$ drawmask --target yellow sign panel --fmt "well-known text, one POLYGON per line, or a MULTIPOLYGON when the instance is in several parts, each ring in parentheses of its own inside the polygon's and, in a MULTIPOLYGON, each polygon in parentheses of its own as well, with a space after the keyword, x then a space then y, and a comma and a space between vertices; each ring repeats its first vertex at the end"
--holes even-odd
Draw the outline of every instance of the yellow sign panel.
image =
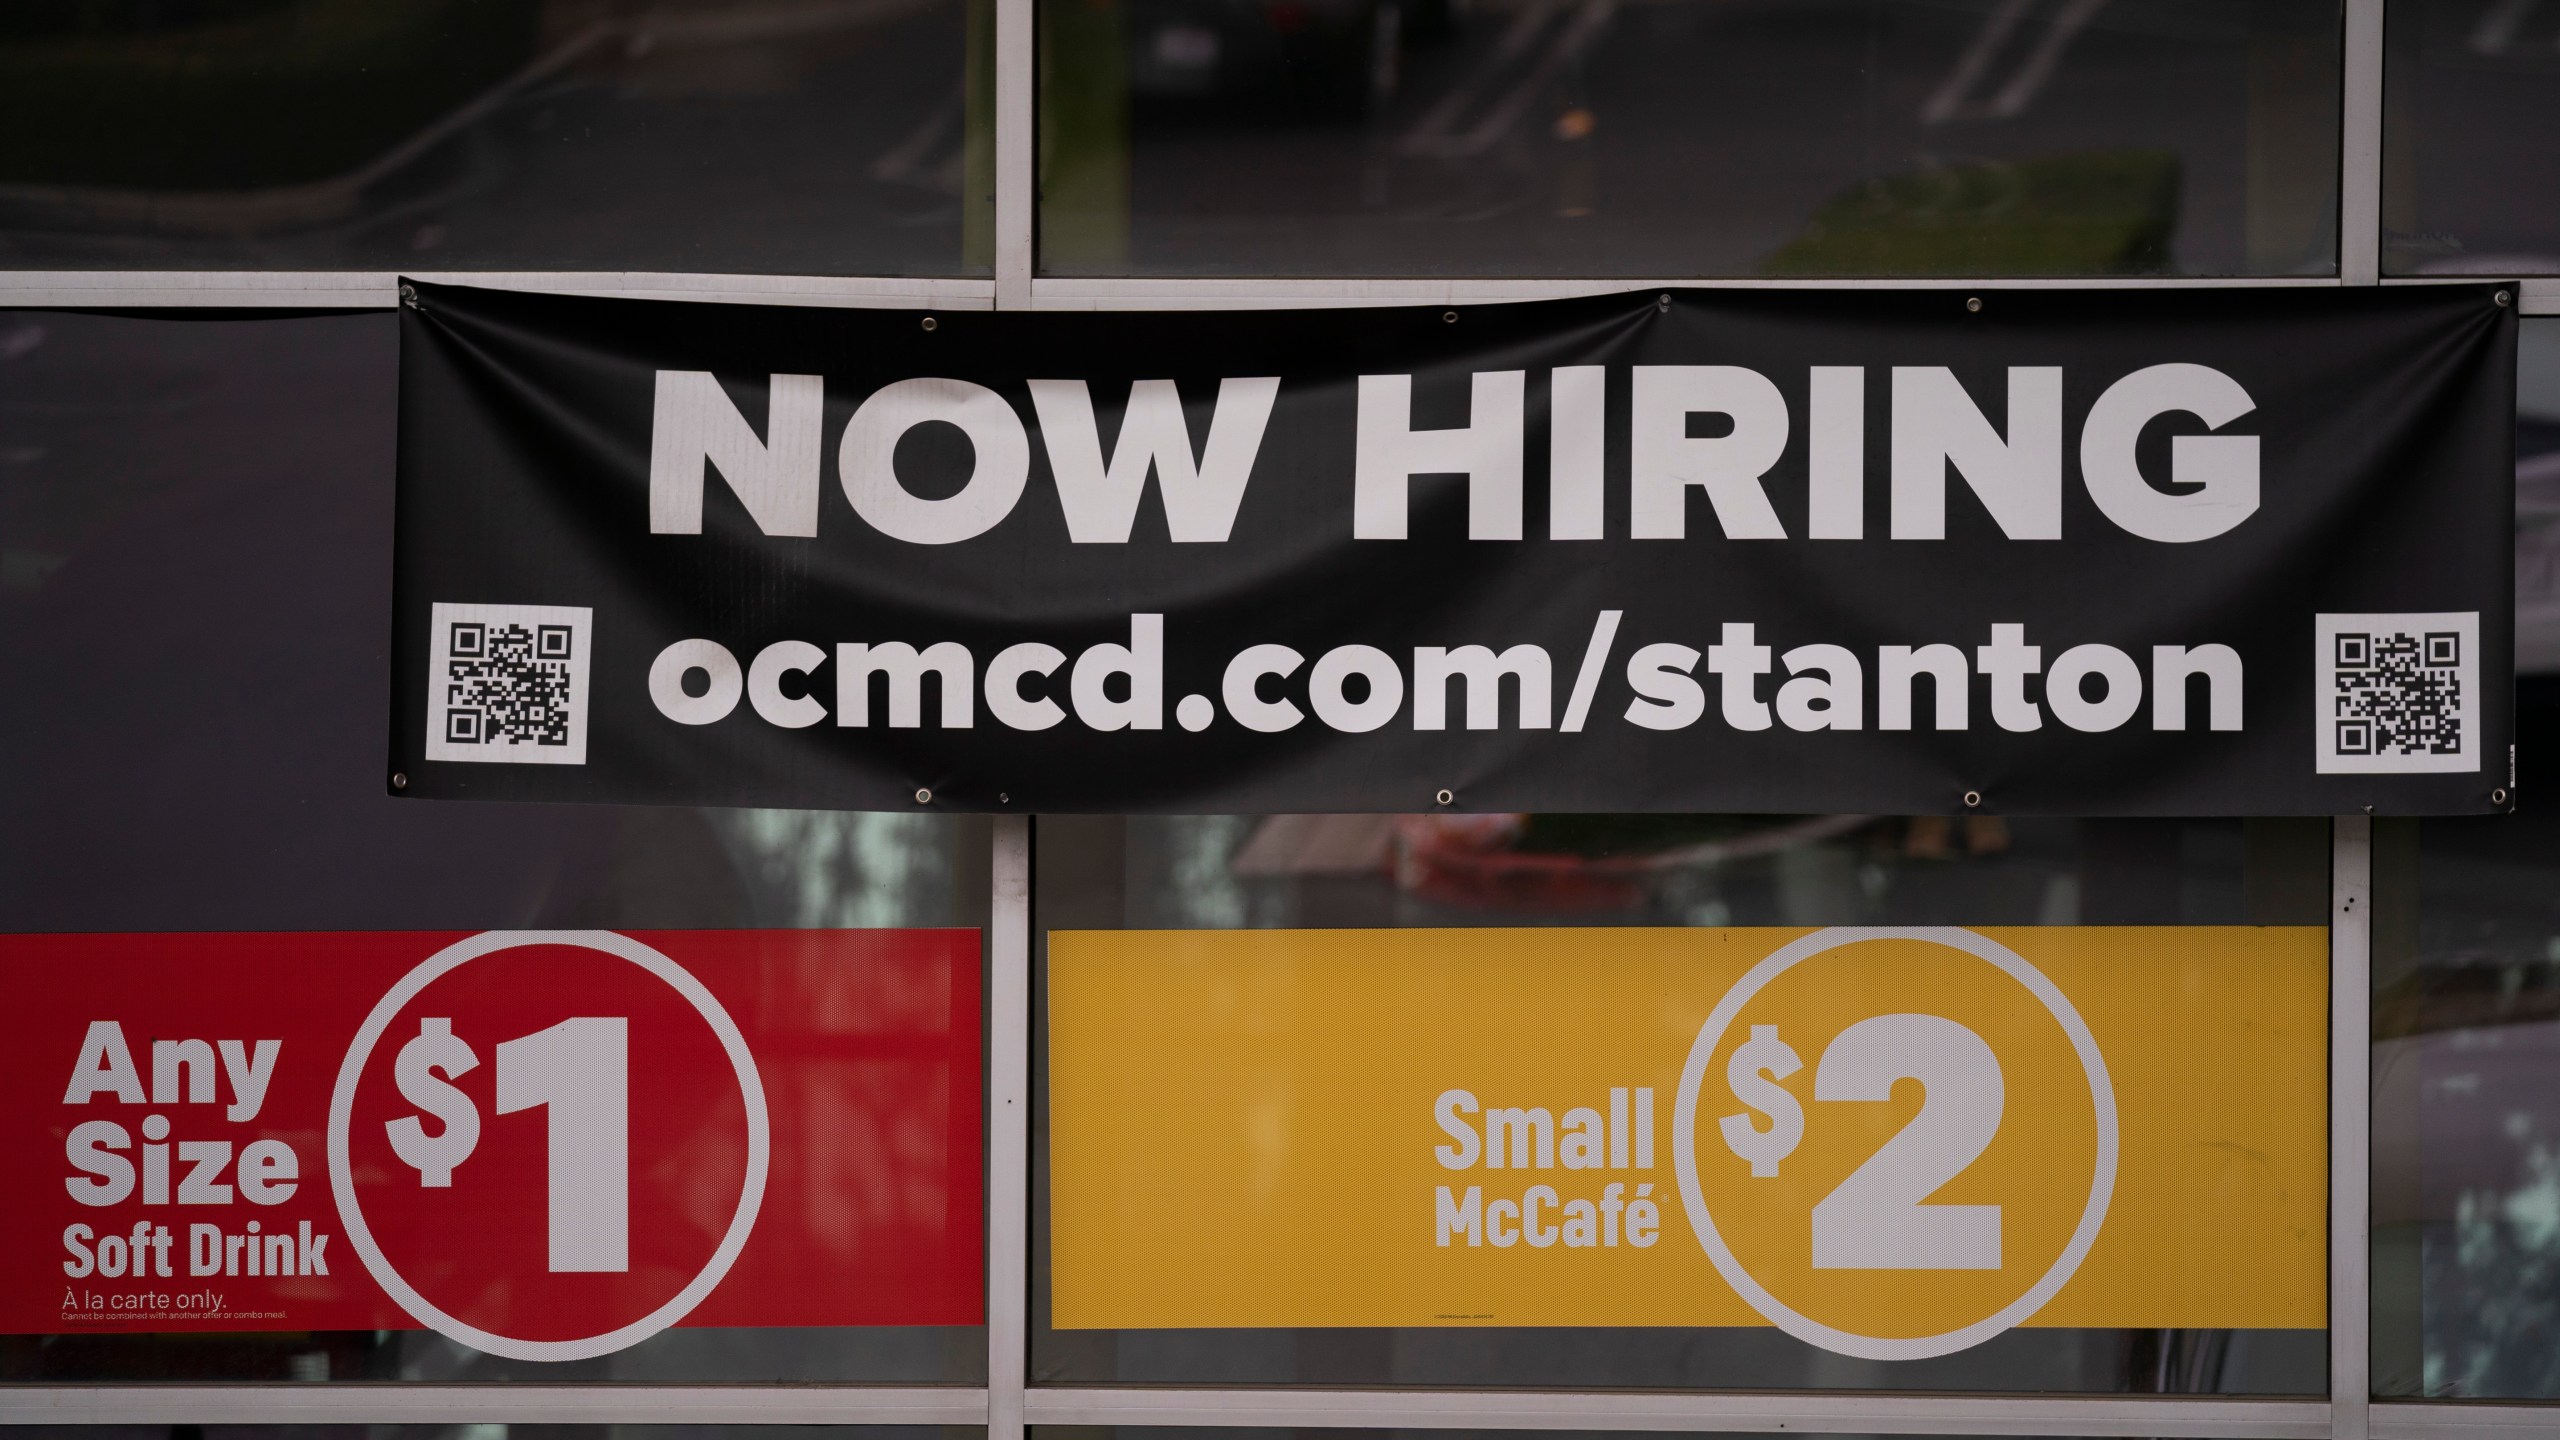
POLYGON ((2013 1325, 2152 1328, 2315 1328, 2326 1324, 2326 931, 2312 927, 1902 929, 1693 929, 1053 932, 1050 943, 1050 1149, 1054 1324, 1061 1328, 1384 1326, 1776 1326, 1841 1353, 1902 1359, 1963 1349, 2013 1325))

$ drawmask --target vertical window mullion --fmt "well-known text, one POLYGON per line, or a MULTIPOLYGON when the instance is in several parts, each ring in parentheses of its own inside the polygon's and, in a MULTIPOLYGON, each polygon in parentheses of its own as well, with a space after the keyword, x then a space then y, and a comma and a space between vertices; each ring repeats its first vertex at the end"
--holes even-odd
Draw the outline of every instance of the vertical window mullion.
POLYGON ((995 214, 996 252, 996 309, 1029 308, 1033 259, 1036 137, 1034 131, 1035 42, 1034 31, 1034 0, 996 0, 995 214))
POLYGON ((2351 815, 2333 821, 2332 858, 2330 1088, 2330 1287, 2329 1314, 2331 1433, 2335 1440, 2367 1440, 2370 1402, 2370 1160, 2372 820, 2351 815))
POLYGON ((987 1104, 989 1153, 986 1176, 988 1440, 1023 1440, 1023 1394, 1027 1353, 1029 1157, 1028 1096, 1030 1061, 1030 820, 1022 816, 999 816, 994 820, 992 850, 987 1104))
POLYGON ((2351 286, 2380 283, 2384 33, 2384 0, 2345 0, 2342 75, 2338 253, 2340 281, 2351 286))

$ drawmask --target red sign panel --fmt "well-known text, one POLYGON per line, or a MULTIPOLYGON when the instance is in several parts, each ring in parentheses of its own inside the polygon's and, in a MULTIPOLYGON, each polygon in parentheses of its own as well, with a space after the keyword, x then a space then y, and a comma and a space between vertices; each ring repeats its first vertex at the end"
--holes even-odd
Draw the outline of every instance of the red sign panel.
POLYGON ((0 936, 0 976, 12 1005, 1 1027, 0 1332, 431 1329, 483 1350, 532 1360, 608 1354, 669 1326, 972 1325, 984 1319, 979 940, 974 930, 141 935, 0 936))

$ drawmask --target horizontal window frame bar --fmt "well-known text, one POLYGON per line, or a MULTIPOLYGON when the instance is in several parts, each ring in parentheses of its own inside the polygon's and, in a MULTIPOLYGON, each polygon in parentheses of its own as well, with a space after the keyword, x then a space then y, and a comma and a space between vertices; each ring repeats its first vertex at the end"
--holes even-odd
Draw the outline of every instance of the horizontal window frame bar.
MULTIPOLYGON (((518 271, 0 271, 0 308, 392 308, 400 278, 514 291, 661 300, 832 308, 992 310, 998 283, 987 278, 739 275, 703 272, 518 271)), ((1607 278, 1481 277, 1440 279, 1213 277, 1035 279, 1030 284, 1030 309, 1046 311, 1338 308, 1495 303, 1664 290, 2244 290, 2340 288, 2336 277, 2143 277, 1607 278)), ((2520 280, 2521 314, 2560 314, 2560 276, 2520 280)), ((2385 278, 2384 286, 2480 283, 2492 276, 2385 278)))
POLYGON ((2391 1402, 2378 1400, 2370 1407, 2370 1440, 2552 1440, 2560 1435, 2560 1406, 2490 1402, 2391 1402))
MULTIPOLYGON (((1833 1433, 2227 1437, 2231 1440, 2289 1440, 2327 1435, 2330 1408, 2325 1401, 2081 1396, 2038 1397, 1840 1393, 1519 1392, 1494 1390, 1152 1389, 1033 1387, 1024 1392, 1028 1424, 1242 1427, 1833 1433)), ((785 1385, 617 1386, 395 1384, 344 1381, 293 1384, 0 1386, 0 1424, 722 1423, 764 1424, 973 1425, 986 1423, 988 1391, 970 1387, 785 1385)), ((2372 1440, 2552 1440, 2560 1435, 2560 1405, 2377 1401, 2370 1410, 2372 1440)))
POLYGON ((1484 1390, 1122 1389, 1032 1388, 1025 1395, 1026 1422, 1036 1425, 1214 1426, 1327 1428, 1842 1433, 1852 1434, 2217 1437, 2221 1440, 2316 1440, 2329 1434, 2331 1408, 2327 1400, 2290 1400, 1869 1394, 1822 1391, 1768 1393, 1546 1392, 1484 1390))
POLYGON ((1408 305, 1494 303, 1679 289, 1767 291, 1944 290, 2161 290, 2339 288, 2335 277, 2091 277, 1655 278, 1651 279, 1478 277, 1437 279, 1180 277, 1174 278, 1044 279, 1032 283, 1032 309, 1049 311, 1374 307, 1408 305))
POLYGON ((0 271, 0 308, 395 308, 401 279, 529 292, 717 303, 744 303, 809 307, 992 310, 996 283, 987 279, 919 277, 847 277, 667 272, 508 271, 416 271, 0 271))
POLYGON ((404 1384, 343 1381, 288 1384, 191 1385, 150 1383, 53 1387, 0 1385, 0 1425, 31 1424, 532 1424, 748 1423, 778 1424, 980 1425, 987 1419, 987 1392, 984 1388, 921 1386, 600 1386, 404 1384))

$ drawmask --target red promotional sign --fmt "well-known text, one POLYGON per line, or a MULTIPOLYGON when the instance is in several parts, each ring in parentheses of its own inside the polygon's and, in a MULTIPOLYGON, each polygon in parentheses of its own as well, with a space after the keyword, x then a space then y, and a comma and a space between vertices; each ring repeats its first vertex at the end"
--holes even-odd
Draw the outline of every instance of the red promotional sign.
POLYGON ((14 1001, 0 1058, 7 1179, 0 1179, 0 1332, 432 1329, 479 1349, 524 1359, 576 1359, 620 1350, 668 1326, 969 1325, 983 1320, 979 939, 974 930, 364 933, 0 937, 0 972, 14 1001))

